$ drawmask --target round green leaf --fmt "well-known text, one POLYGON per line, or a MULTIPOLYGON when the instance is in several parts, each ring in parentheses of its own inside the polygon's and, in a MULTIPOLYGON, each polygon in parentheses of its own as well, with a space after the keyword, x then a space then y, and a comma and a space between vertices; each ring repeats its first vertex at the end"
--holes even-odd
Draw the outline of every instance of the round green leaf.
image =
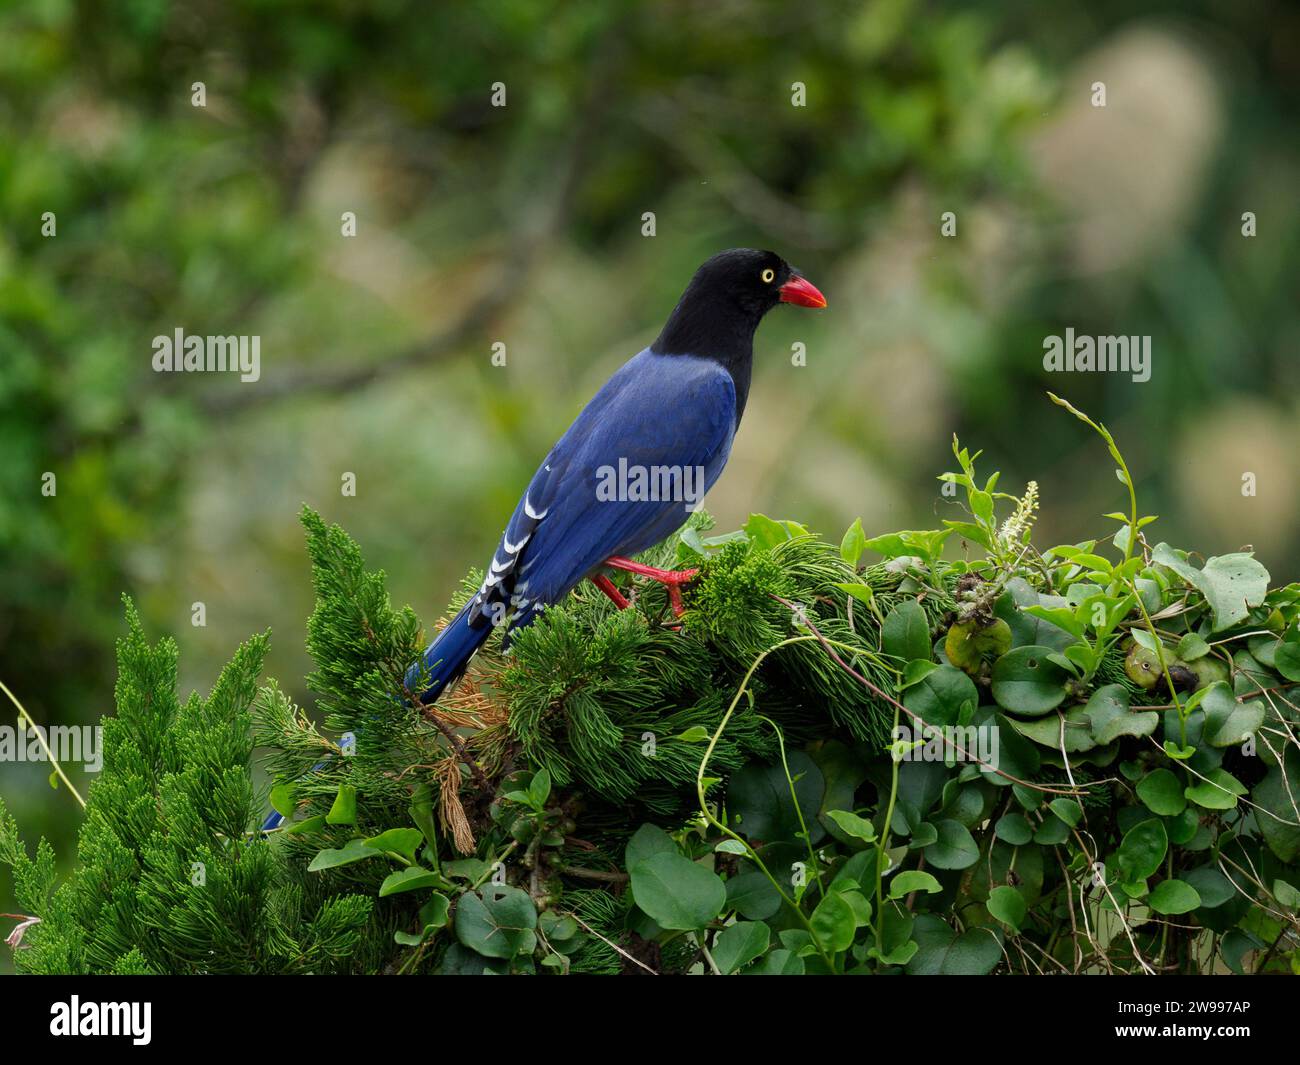
POLYGON ((1228 810, 1236 807, 1238 796, 1246 794, 1246 788, 1226 770, 1215 768, 1204 774, 1205 779, 1197 778, 1194 784, 1185 789, 1184 795, 1190 800, 1205 809, 1216 810, 1228 810))
POLYGON ((909 845, 910 849, 920 849, 930 845, 938 840, 938 831, 931 822, 922 822, 914 827, 909 845))
POLYGON ((744 970, 741 975, 765 975, 769 976, 802 975, 806 972, 803 958, 788 949, 777 949, 772 951, 752 966, 744 970))
POLYGON ((959 669, 945 664, 931 669, 916 683, 907 689, 903 702, 906 707, 931 725, 940 726, 954 725, 959 723, 963 706, 969 706, 972 710, 979 704, 978 690, 970 677, 959 669))
POLYGON ((1238 975, 1243 975, 1243 959, 1247 952, 1264 948, 1264 942, 1253 933, 1235 927, 1224 936, 1219 947, 1220 955, 1230 970, 1238 975))
POLYGON ((629 839, 625 849, 625 864, 628 868, 658 853, 678 853, 677 846, 667 832, 657 826, 648 823, 640 826, 629 839))
POLYGON ((870 843, 876 841, 876 834, 873 823, 847 810, 831 810, 826 814, 843 832, 852 837, 870 843))
POLYGON ((295 800, 296 784, 292 782, 281 782, 272 787, 269 800, 273 809, 284 817, 291 817, 295 809, 295 800))
POLYGON ((908 870, 897 873, 892 879, 889 894, 891 898, 903 898, 911 892, 920 890, 930 893, 936 893, 941 891, 942 887, 938 880, 930 874, 919 870, 908 870))
POLYGON ((1109 684, 1095 690, 1083 709, 1091 722, 1093 737, 1099 745, 1106 745, 1123 735, 1138 737, 1149 735, 1154 732, 1160 722, 1157 711, 1129 712, 1130 702, 1127 690, 1121 684, 1109 684))
POLYGON ((701 928, 719 914, 726 905, 727 895, 724 883, 711 871, 677 853, 659 852, 629 867, 632 894, 637 905, 664 929, 691 930, 701 928))
POLYGON ((1018 933, 1027 912, 1027 902, 1016 888, 1008 886, 999 886, 990 892, 987 908, 992 916, 1010 927, 1018 933))
POLYGON ((892 655, 905 663, 918 659, 927 659, 931 657, 931 645, 929 624, 924 611, 915 599, 907 598, 896 605, 886 617, 881 629, 882 650, 885 654, 892 655))
POLYGON ((1075 706, 1064 712, 1064 722, 1060 711, 1037 718, 1023 719, 1011 717, 1006 718, 1018 732, 1035 742, 1059 752, 1063 741, 1066 754, 1085 753, 1098 745, 1092 733, 1092 725, 1086 706, 1075 706))
POLYGON ((1136 825, 1124 835, 1117 855, 1120 866, 1125 873, 1127 881, 1139 881, 1151 876, 1158 870, 1167 850, 1167 834, 1163 823, 1157 819, 1151 818, 1136 825))
POLYGON ((1200 899, 1200 906, 1204 908, 1217 908, 1238 895, 1232 882, 1215 864, 1208 864, 1183 873, 1180 878, 1195 890, 1200 899))
POLYGON ((912 937, 918 946, 918 950, 907 964, 906 971, 913 975, 988 975, 1003 957, 1000 936, 989 928, 976 927, 959 936, 942 920, 930 913, 916 916, 912 937))
POLYGON ((1052 648, 1034 645, 1016 648, 1000 657, 993 665, 991 691, 998 704, 1011 713, 1034 717, 1044 715, 1060 704, 1067 694, 1062 684, 1069 678, 1062 668, 1049 660, 1047 656, 1052 653, 1052 648))
POLYGON ((1182 785, 1178 778, 1169 769, 1159 768, 1147 774, 1137 785, 1137 794, 1147 808, 1153 812, 1162 816, 1176 816, 1184 810, 1187 804, 1182 785))
POLYGON ((1226 682, 1217 682, 1207 689, 1199 707, 1205 712, 1203 739, 1214 747, 1236 746, 1242 743, 1262 725, 1265 718, 1264 703, 1259 700, 1243 703, 1238 701, 1231 688, 1226 682))
POLYGON ((852 944, 857 926, 857 922, 853 908, 838 892, 833 891, 825 895, 814 911, 810 919, 812 928, 823 948, 830 953, 845 951, 852 944))
POLYGON ((715 963, 723 974, 730 974, 759 957, 767 951, 771 941, 770 929, 763 922, 738 922, 723 929, 716 937, 712 953, 715 963))
POLYGON ((734 909, 742 916, 750 920, 763 920, 776 914, 781 905, 781 898, 776 888, 763 872, 752 870, 729 878, 725 885, 727 906, 734 909))
POLYGON ((979 849, 967 828, 958 821, 951 819, 944 819, 937 823, 938 840, 924 849, 929 864, 941 869, 957 870, 966 868, 978 861, 979 849))
MULTIPOLYGON (((1008 716, 998 714, 995 719, 998 732, 998 769, 1013 776, 1023 779, 1031 779, 1041 766, 1041 757, 1038 745, 1021 735, 1008 716)), ((985 780, 996 786, 1005 786, 1010 783, 1005 777, 1001 777, 989 767, 981 765, 979 771, 985 780)), ((1029 792, 1037 797, 1039 792, 1029 792)), ((1015 789, 1021 785, 1010 785, 1015 789)))
POLYGON ((1055 816, 1045 816, 1042 822, 1035 831, 1034 842, 1039 845, 1054 846, 1065 842, 1070 837, 1070 825, 1060 818, 1055 816))
POLYGON ((944 803, 942 812, 970 828, 984 821, 987 786, 980 782, 972 781, 963 785, 951 778, 944 790, 944 803))
POLYGON ((1289 681, 1300 681, 1300 640, 1293 634, 1280 643, 1275 650, 1274 659, 1275 667, 1282 676, 1289 681))
POLYGON ((576 935, 580 927, 572 916, 559 913, 554 910, 545 910, 539 916, 539 929, 552 944, 567 941, 576 935))
POLYGON ((1200 896, 1190 884, 1178 879, 1167 879, 1158 884, 1146 901, 1152 910, 1163 915, 1174 915, 1187 913, 1201 906, 1200 896))
POLYGON ((1186 807, 1182 813, 1169 819, 1167 826, 1167 832, 1169 840, 1172 844, 1179 846, 1186 844, 1193 839, 1199 827, 1199 815, 1193 807, 1186 807))
POLYGON ((382 856, 380 852, 367 845, 364 840, 358 839, 349 842, 341 849, 323 849, 316 854, 308 866, 308 871, 318 871, 348 864, 360 860, 382 856))
POLYGON ((1022 814, 1013 812, 1005 815, 999 819, 995 826, 995 833, 996 837, 1014 846, 1021 846, 1029 843, 1033 835, 1033 830, 1028 820, 1022 814))
POLYGON ((1282 762, 1270 768, 1262 781, 1254 787, 1253 800, 1269 813, 1256 814, 1261 833, 1270 850, 1281 861, 1292 864, 1300 854, 1300 827, 1295 824, 1296 819, 1292 813, 1296 795, 1300 795, 1300 755, 1291 744, 1284 748, 1282 762))
POLYGON ((1060 797, 1051 800, 1049 806, 1053 813, 1070 827, 1076 827, 1083 818, 1083 808, 1077 800, 1060 797))
POLYGON ((461 896, 457 904, 455 919, 455 933, 463 945, 486 957, 507 959, 532 952, 536 945, 537 911, 529 895, 521 889, 505 885, 489 885, 480 892, 469 892, 461 896))
POLYGON ((417 850, 424 840, 423 832, 415 828, 395 828, 366 839, 366 845, 377 851, 398 853, 410 861, 414 861, 417 850))
POLYGON ((382 897, 427 887, 435 887, 442 883, 442 879, 436 872, 417 866, 411 866, 389 875, 382 883, 378 893, 382 897))
POLYGON ((826 834, 818 820, 824 791, 824 779, 820 770, 807 754, 792 751, 788 759, 791 776, 795 778, 794 792, 798 797, 798 810, 791 794, 791 786, 781 765, 748 764, 732 775, 727 794, 728 813, 740 816, 735 828, 748 839, 769 842, 796 840, 800 831, 800 811, 815 845, 826 834))

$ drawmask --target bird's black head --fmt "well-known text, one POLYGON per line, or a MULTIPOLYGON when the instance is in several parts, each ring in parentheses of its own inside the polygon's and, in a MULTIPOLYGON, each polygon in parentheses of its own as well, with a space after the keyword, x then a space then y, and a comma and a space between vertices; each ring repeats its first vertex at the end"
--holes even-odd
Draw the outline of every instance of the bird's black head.
POLYGON ((732 249, 713 256, 698 269, 650 350, 660 354, 703 357, 715 360, 729 372, 735 385, 737 425, 746 405, 752 370, 754 333, 763 316, 780 301, 817 309, 828 305, 820 292, 774 252, 749 249, 732 249))
POLYGON ((780 301, 818 309, 827 305, 821 293, 778 255, 768 250, 732 249, 714 255, 697 270, 652 348, 660 354, 681 354, 715 358, 729 368, 752 359, 752 337, 762 317, 780 301))

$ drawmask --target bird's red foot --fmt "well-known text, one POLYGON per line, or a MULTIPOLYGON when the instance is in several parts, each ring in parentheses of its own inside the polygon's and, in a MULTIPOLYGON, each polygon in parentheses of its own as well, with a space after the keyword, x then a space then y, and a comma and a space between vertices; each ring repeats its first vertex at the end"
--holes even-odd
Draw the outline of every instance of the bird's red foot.
POLYGON ((615 555, 605 561, 604 565, 649 578, 665 585, 668 591, 669 599, 675 616, 680 616, 686 611, 681 596, 681 586, 698 576, 698 569, 684 570, 666 570, 648 566, 615 555))
POLYGON ((610 599, 619 610, 626 609, 630 604, 628 599, 622 595, 609 578, 603 575, 597 575, 591 579, 598 589, 610 599))

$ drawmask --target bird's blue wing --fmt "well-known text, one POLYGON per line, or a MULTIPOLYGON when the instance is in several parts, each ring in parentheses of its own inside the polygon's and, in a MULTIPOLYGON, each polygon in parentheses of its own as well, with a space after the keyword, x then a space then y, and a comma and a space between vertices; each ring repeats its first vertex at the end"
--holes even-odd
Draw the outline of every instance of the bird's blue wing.
POLYGON ((736 392, 731 375, 715 361, 683 355, 664 356, 645 350, 624 365, 594 397, 542 463, 511 518, 470 611, 471 624, 500 623, 513 611, 515 624, 526 624, 539 608, 556 603, 609 556, 637 554, 665 538, 685 522, 693 505, 682 498, 629 498, 634 493, 616 492, 610 499, 611 475, 620 470, 677 470, 694 491, 694 504, 713 485, 726 462, 735 430, 736 392))

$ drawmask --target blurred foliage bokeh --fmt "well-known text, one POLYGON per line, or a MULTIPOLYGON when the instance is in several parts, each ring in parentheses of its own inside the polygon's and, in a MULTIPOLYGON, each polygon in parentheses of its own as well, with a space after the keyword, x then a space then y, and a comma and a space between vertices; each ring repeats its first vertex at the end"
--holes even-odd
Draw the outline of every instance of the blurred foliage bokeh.
MULTIPOLYGON (((306 705, 303 627, 312 599, 297 513, 304 500, 347 528, 430 624, 467 569, 483 563, 535 464, 606 375, 652 339, 696 264, 724 246, 769 246, 803 269, 830 298, 826 313, 774 312, 758 334, 755 387, 728 471, 707 502, 725 530, 754 510, 797 519, 834 537, 857 515, 869 532, 933 525, 952 508, 937 492, 953 432, 987 453, 1009 489, 1039 481, 1045 543, 1098 535, 1119 488, 1090 436, 1043 397, 1050 387, 1111 426, 1166 540, 1210 554, 1253 544, 1279 584, 1300 577, 1300 480, 1296 479, 1300 251, 1297 8, 1280 0, 1074 4, 668 0, 662 3, 161 1, 24 0, 0 13, 0 677, 44 724, 92 723, 112 706, 112 640, 123 631, 120 594, 132 594, 152 630, 178 636, 183 686, 206 689, 239 640, 270 627, 269 672, 306 705), (153 337, 185 333, 261 337, 261 380, 152 372, 153 337), (1153 376, 1044 373, 1043 338, 1070 328, 1087 335, 1151 335, 1153 376), (1093 83, 1106 84, 1106 107, 1092 106, 1093 83), (807 366, 792 365, 792 344, 806 345, 807 366)), ((0 790, 26 831, 66 845, 80 818, 69 795, 49 791, 46 766, 2 764, 0 790)))

